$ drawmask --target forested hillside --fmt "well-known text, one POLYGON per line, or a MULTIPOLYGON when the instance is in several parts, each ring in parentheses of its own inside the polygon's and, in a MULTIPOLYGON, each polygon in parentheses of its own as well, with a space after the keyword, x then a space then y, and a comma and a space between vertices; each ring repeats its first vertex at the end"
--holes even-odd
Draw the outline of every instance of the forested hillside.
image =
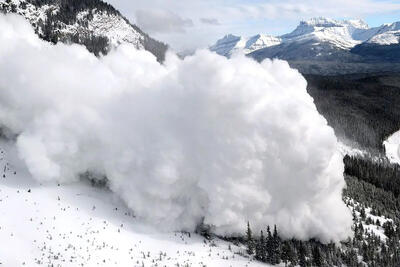
POLYGON ((272 264, 284 264, 284 266, 346 266, 350 267, 373 266, 384 266, 395 267, 400 265, 400 243, 399 198, 388 192, 352 176, 346 176, 347 188, 344 192, 343 198, 348 207, 353 210, 353 223, 354 237, 337 244, 333 243, 323 244, 315 240, 302 241, 294 239, 288 240, 282 240, 279 236, 279 228, 266 226, 264 232, 253 234, 250 221, 247 230, 243 235, 243 239, 235 241, 244 243, 247 247, 246 253, 260 261, 272 264))
POLYGON ((335 131, 339 139, 350 141, 364 149, 376 153, 383 152, 383 142, 387 137, 400 129, 400 86, 400 74, 396 73, 388 74, 360 74, 331 76, 305 75, 308 82, 308 91, 314 99, 316 105, 319 112, 323 114, 335 131))

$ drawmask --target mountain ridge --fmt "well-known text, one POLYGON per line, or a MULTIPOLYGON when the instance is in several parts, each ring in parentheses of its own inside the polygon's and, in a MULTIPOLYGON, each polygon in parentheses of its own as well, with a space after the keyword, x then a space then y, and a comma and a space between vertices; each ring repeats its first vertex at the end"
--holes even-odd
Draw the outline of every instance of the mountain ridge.
MULTIPOLYGON (((266 58, 278 58, 286 60, 295 60, 332 61, 349 62, 386 61, 385 57, 375 55, 369 56, 368 53, 359 53, 359 50, 366 50, 362 48, 368 44, 369 49, 379 46, 396 45, 400 43, 400 22, 396 22, 375 27, 370 28, 366 22, 360 19, 344 20, 337 20, 326 18, 313 18, 306 21, 301 21, 299 25, 291 32, 280 36, 266 36, 277 41, 265 45, 261 45, 255 49, 248 49, 251 47, 241 45, 240 40, 246 40, 246 37, 228 35, 217 41, 215 45, 210 46, 210 50, 224 56, 231 56, 235 51, 240 51, 260 61, 266 58), (227 40, 227 36, 233 36, 236 38, 230 38, 229 46, 222 40, 227 40)), ((258 34, 247 39, 255 39, 263 34, 258 34)), ((400 57, 395 57, 394 61, 400 61, 400 57)))
POLYGON ((59 42, 70 43, 76 43, 84 45, 88 50, 96 55, 107 54, 110 49, 124 43, 132 44, 139 49, 144 49, 155 55, 159 61, 163 61, 168 47, 167 45, 152 38, 135 25, 130 23, 122 14, 111 5, 100 0, 7 0, 5 1, 0 1, 0 12, 7 13, 13 13, 21 15, 29 21, 37 34, 43 39, 55 43, 59 42))

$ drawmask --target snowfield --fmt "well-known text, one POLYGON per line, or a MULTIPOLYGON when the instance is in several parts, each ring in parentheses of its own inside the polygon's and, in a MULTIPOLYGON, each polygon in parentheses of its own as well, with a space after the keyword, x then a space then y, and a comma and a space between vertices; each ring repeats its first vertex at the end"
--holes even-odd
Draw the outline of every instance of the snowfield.
POLYGON ((387 157, 391 163, 395 163, 400 164, 400 131, 398 131, 388 137, 388 139, 384 141, 384 145, 387 157))
POLYGON ((83 182, 70 185, 47 184, 43 185, 34 181, 18 159, 15 151, 11 145, 1 142, 0 147, 0 165, 2 173, 0 183, 0 239, 2 244, 0 251, 0 266, 152 266, 268 266, 261 263, 250 260, 237 254, 244 251, 244 247, 239 247, 218 239, 208 240, 196 234, 174 233, 162 233, 140 222, 131 212, 117 197, 107 190, 93 187, 83 182))

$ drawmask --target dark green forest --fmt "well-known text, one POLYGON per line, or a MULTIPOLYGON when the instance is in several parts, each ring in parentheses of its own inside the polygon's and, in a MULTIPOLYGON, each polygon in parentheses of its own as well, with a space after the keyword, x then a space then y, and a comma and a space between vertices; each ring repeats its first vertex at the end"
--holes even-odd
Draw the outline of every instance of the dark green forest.
POLYGON ((356 144, 361 148, 369 151, 375 154, 384 153, 382 142, 389 136, 400 129, 400 86, 400 74, 396 73, 388 73, 386 74, 367 74, 351 75, 329 76, 305 75, 308 85, 308 92, 313 97, 318 110, 326 118, 328 122, 335 130, 336 135, 343 140, 347 140, 356 144))

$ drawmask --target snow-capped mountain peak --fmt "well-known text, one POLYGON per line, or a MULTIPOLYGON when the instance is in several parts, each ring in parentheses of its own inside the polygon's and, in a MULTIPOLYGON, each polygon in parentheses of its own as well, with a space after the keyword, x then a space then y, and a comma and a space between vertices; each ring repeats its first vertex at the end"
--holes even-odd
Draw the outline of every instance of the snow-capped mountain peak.
POLYGON ((280 38, 269 35, 263 34, 258 34, 254 36, 249 37, 245 37, 237 36, 232 34, 228 34, 221 39, 217 41, 214 45, 210 47, 210 50, 215 52, 221 55, 227 56, 231 56, 234 52, 238 51, 242 51, 247 54, 259 49, 279 44, 281 42, 280 38))
POLYGON ((233 51, 239 48, 242 37, 233 35, 234 34, 228 34, 223 37, 223 38, 219 40, 212 46, 210 48, 211 51, 215 51, 218 54, 225 56, 230 56, 233 51))
POLYGON ((400 43, 400 22, 393 23, 371 28, 366 22, 360 19, 337 20, 328 18, 319 17, 301 21, 299 24, 292 32, 276 37, 264 34, 258 34, 252 37, 248 38, 237 36, 227 36, 220 40, 214 45, 210 47, 211 50, 225 56, 229 56, 235 51, 239 49, 259 60, 276 57, 288 60, 342 60, 357 61, 361 60, 358 52, 350 52, 359 46, 364 44, 385 45, 391 45, 400 43))
POLYGON ((331 41, 334 43, 340 44, 339 47, 344 46, 341 44, 346 43, 345 48, 351 47, 355 45, 355 40, 353 35, 359 33, 359 31, 366 30, 370 27, 363 21, 358 19, 350 20, 337 20, 326 18, 313 18, 307 21, 301 21, 298 27, 292 32, 288 34, 282 36, 282 38, 289 39, 300 37, 312 37, 306 35, 312 34, 318 39, 322 39, 322 41, 331 41))
POLYGON ((306 26, 317 27, 333 27, 340 26, 343 24, 338 21, 333 19, 321 17, 317 17, 319 18, 312 18, 308 20, 301 21, 299 26, 298 27, 306 26))
POLYGON ((246 52, 250 52, 266 47, 272 46, 281 43, 281 39, 280 38, 269 35, 263 34, 258 34, 256 35, 251 37, 247 40, 245 48, 246 52))
POLYGON ((369 29, 369 26, 364 20, 360 19, 352 19, 348 20, 345 20, 344 23, 356 29, 369 29))

